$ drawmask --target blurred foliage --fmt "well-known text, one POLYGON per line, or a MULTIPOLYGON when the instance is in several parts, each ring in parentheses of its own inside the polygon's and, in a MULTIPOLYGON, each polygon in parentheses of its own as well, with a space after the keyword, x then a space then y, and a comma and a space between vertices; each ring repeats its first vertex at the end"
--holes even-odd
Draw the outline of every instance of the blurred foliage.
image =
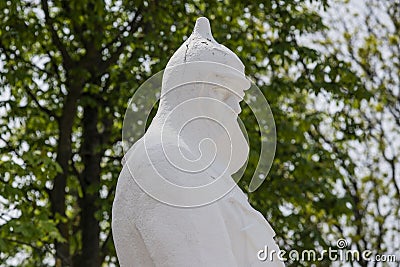
MULTIPOLYGON (((348 63, 333 54, 323 54, 298 42, 298 37, 327 30, 315 8, 328 9, 327 1, 228 1, 123 1, 107 0, 0 1, 0 56, 1 62, 0 139, 0 259, 4 266, 96 266, 117 264, 110 229, 111 207, 122 158, 121 137, 122 121, 129 100, 136 88, 152 75, 163 69, 173 53, 190 34, 196 18, 204 15, 210 19, 215 39, 232 49, 244 62, 247 74, 251 75, 262 90, 270 104, 276 121, 278 142, 274 164, 263 186, 249 196, 251 204, 267 218, 275 230, 282 249, 299 251, 315 248, 326 249, 336 243, 328 238, 330 233, 337 233, 333 226, 340 225, 340 217, 353 214, 354 199, 346 192, 338 192, 336 185, 344 182, 347 174, 341 171, 343 165, 350 173, 354 167, 347 152, 327 146, 326 138, 319 130, 321 124, 330 119, 332 124, 340 124, 344 136, 336 142, 363 139, 355 132, 363 127, 363 123, 339 111, 335 114, 318 110, 309 101, 321 93, 328 93, 331 98, 355 108, 364 99, 370 100, 373 92, 367 89, 348 63)), ((249 166, 240 184, 245 189, 258 161, 259 141, 259 129, 249 109, 244 105, 241 117, 246 125, 251 143, 249 166)), ((288 261, 290 266, 311 266, 313 261, 288 261)), ((318 262, 319 266, 331 264, 318 262)))
MULTIPOLYGON (((345 5, 339 1, 335 2, 327 17, 331 26, 330 31, 325 33, 317 42, 327 54, 333 54, 340 58, 346 59, 351 64, 351 68, 360 78, 362 85, 373 97, 354 102, 332 101, 340 111, 335 114, 329 128, 330 133, 325 132, 327 144, 333 149, 350 156, 351 168, 342 163, 338 162, 345 179, 340 187, 352 200, 350 216, 344 216, 341 225, 332 225, 332 230, 343 233, 348 239, 349 247, 362 251, 369 250, 377 254, 396 255, 398 262, 400 246, 400 101, 400 1, 388 1, 366 0, 361 3, 351 2, 345 5), (345 121, 360 122, 361 127, 357 129, 342 126, 345 121), (356 134, 355 140, 344 140, 350 131, 356 134), (338 16, 338 9, 340 14, 348 14, 344 16, 338 16)), ((376 266, 375 263, 360 259, 355 266, 376 266)))

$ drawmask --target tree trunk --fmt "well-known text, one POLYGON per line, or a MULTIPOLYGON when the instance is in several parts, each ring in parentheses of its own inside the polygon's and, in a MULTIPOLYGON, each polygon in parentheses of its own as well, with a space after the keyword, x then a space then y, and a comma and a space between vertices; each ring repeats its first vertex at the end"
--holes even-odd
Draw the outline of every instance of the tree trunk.
MULTIPOLYGON (((59 137, 57 151, 57 156, 56 160, 62 169, 62 173, 57 174, 54 180, 53 188, 50 192, 51 207, 53 216, 60 215, 64 217, 66 209, 65 196, 65 191, 69 169, 69 162, 72 153, 71 148, 71 139, 73 124, 77 108, 77 102, 80 92, 80 85, 75 85, 70 92, 65 101, 62 115, 59 121, 59 137)), ((65 266, 72 266, 69 241, 69 228, 67 223, 60 221, 58 228, 61 235, 66 241, 64 242, 55 242, 56 254, 56 267, 65 266)))
POLYGON ((99 187, 100 183, 101 141, 100 135, 97 129, 97 125, 99 121, 98 111, 97 107, 86 106, 84 109, 83 128, 83 142, 81 150, 81 155, 85 168, 82 174, 81 181, 83 192, 83 196, 80 200, 80 228, 82 232, 82 253, 78 258, 74 265, 77 267, 101 267, 100 246, 100 228, 98 219, 96 219, 95 215, 98 210, 99 187))

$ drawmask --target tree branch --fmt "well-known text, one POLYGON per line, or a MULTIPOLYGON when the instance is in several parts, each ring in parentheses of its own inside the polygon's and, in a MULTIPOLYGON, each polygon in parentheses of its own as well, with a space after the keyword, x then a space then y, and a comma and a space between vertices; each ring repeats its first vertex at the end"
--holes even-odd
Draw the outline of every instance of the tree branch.
POLYGON ((63 61, 65 65, 66 69, 68 69, 73 65, 73 61, 66 48, 59 37, 53 25, 53 20, 50 15, 48 4, 47 0, 41 0, 41 4, 45 15, 45 21, 51 34, 51 37, 53 42, 62 55, 63 61))
POLYGON ((26 89, 27 94, 28 94, 39 108, 41 110, 46 113, 49 117, 53 117, 58 121, 59 121, 59 117, 51 110, 41 105, 35 95, 28 89, 26 89))
MULTIPOLYGON (((6 241, 22 245, 28 246, 34 249, 35 250, 39 251, 39 253, 42 253, 42 249, 41 248, 34 245, 30 243, 19 240, 17 239, 5 238, 2 240, 6 241)), ((59 255, 56 250, 55 254, 54 252, 49 246, 45 244, 43 247, 44 247, 46 251, 53 255, 58 255, 56 256, 62 257, 62 255, 59 255)), ((66 262, 70 262, 66 259, 62 259, 66 262)))
POLYGON ((129 22, 127 27, 124 27, 124 28, 111 42, 106 45, 105 49, 111 50, 112 46, 116 45, 117 42, 120 42, 120 45, 116 50, 106 61, 103 61, 99 69, 100 69, 100 73, 103 74, 108 68, 108 67, 116 62, 128 43, 127 40, 128 42, 129 37, 135 33, 138 29, 143 16, 141 14, 144 2, 142 2, 141 6, 137 8, 137 9, 134 16, 130 22, 129 22), (130 28, 126 37, 123 37, 123 33, 127 30, 130 25, 130 28))
POLYGON ((124 27, 109 43, 105 45, 106 50, 107 49, 110 49, 114 44, 121 40, 124 32, 128 31, 128 28, 131 26, 131 30, 130 28, 129 32, 133 34, 136 31, 132 29, 137 25, 136 24, 140 24, 139 23, 141 18, 139 18, 139 15, 141 15, 141 13, 143 6, 143 1, 141 5, 142 6, 139 6, 135 12, 134 16, 130 22, 128 22, 127 26, 124 27), (135 24, 135 25, 132 25, 134 22, 135 24), (139 21, 136 20, 139 19, 139 21))

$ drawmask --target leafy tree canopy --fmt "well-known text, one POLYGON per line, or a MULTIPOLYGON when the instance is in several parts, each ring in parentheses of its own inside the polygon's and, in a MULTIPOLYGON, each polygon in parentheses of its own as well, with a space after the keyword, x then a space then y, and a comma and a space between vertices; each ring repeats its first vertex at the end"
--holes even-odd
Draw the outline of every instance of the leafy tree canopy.
MULTIPOLYGON (((121 166, 121 132, 123 116, 129 100, 136 88, 152 75, 163 69, 172 54, 190 34, 196 18, 204 15, 210 19, 215 38, 238 54, 246 66, 246 72, 254 78, 270 103, 277 126, 278 145, 274 164, 263 186, 249 196, 253 206, 264 214, 276 230, 282 248, 299 250, 332 245, 328 237, 330 226, 338 224, 340 216, 353 212, 349 208, 354 201, 348 194, 336 191, 335 186, 345 177, 336 163, 340 160, 351 172, 353 167, 347 154, 327 146, 319 126, 328 119, 340 120, 345 134, 342 141, 357 138, 355 131, 363 124, 351 118, 343 118, 340 112, 331 118, 331 114, 318 111, 310 104, 310 99, 321 93, 328 93, 332 98, 348 103, 356 103, 371 96, 346 62, 340 60, 334 55, 325 55, 298 42, 298 37, 327 29, 318 13, 305 1, 171 1, 93 0, 47 1, 9 0, 0 2, 0 57, 1 61, 0 144, 0 261, 9 266, 96 266, 117 264, 110 229, 111 206, 116 182, 121 166)), ((240 185, 245 189, 258 161, 259 141, 259 129, 249 109, 244 107, 241 117, 246 125, 251 143, 249 166, 240 185)), ((328 8, 327 1, 312 1, 318 8, 328 8)), ((312 264, 310 262, 290 262, 295 266, 312 264)))

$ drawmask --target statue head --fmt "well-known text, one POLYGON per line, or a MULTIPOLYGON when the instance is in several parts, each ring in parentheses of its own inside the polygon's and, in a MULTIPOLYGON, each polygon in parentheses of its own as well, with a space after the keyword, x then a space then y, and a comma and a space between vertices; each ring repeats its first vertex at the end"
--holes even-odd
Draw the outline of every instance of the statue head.
POLYGON ((197 19, 193 32, 190 36, 173 55, 169 61, 164 72, 160 104, 166 109, 170 103, 173 107, 178 102, 187 98, 206 96, 214 97, 223 101, 231 107, 237 116, 240 112, 239 102, 243 99, 244 93, 250 86, 250 82, 245 76, 244 71, 245 67, 239 58, 229 49, 215 41, 212 35, 209 20, 203 16, 197 19), (176 90, 176 94, 171 92, 176 90))
POLYGON ((237 118, 241 111, 240 102, 244 96, 244 91, 250 87, 250 81, 245 77, 243 64, 237 56, 229 49, 215 41, 212 35, 208 19, 202 17, 197 20, 193 33, 174 54, 169 61, 163 75, 160 103, 156 118, 161 119, 166 130, 165 134, 178 136, 179 146, 187 146, 193 155, 183 155, 182 160, 198 160, 203 163, 208 162, 220 174, 224 173, 230 175, 239 170, 247 160, 248 152, 248 145, 239 125, 237 118))

